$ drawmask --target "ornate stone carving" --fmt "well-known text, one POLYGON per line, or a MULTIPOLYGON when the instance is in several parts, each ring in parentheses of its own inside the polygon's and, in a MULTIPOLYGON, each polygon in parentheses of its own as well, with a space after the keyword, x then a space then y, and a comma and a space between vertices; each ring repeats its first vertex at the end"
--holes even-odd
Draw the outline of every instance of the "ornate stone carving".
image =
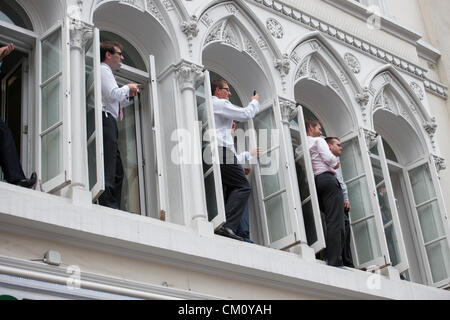
POLYGON ((433 156, 437 172, 440 173, 438 172, 442 171, 446 169, 445 159, 442 158, 438 156, 434 155, 433 156))
POLYGON ((262 36, 259 36, 257 40, 258 45, 261 49, 265 49, 267 48, 267 44, 265 40, 264 40, 262 36))
POLYGON ((70 19, 70 45, 77 48, 81 50, 84 50, 84 48, 87 42, 91 39, 93 35, 93 31, 91 26, 88 25, 80 20, 72 19, 70 19))
POLYGON ((434 117, 429 121, 424 122, 423 126, 425 130, 430 136, 431 139, 434 135, 437 129, 436 118, 434 117))
POLYGON ((164 19, 161 13, 156 5, 153 0, 146 0, 147 5, 147 9, 150 14, 151 14, 163 24, 164 24, 164 19))
POLYGON ((201 18, 201 22, 207 27, 209 28, 214 22, 209 16, 206 12, 201 18))
POLYGON ((213 41, 216 41, 221 39, 221 37, 222 25, 220 24, 216 26, 215 26, 211 32, 210 32, 205 41, 205 45, 213 41))
POLYGON ((176 72, 180 87, 182 91, 186 89, 190 89, 195 90, 195 85, 203 76, 203 68, 197 65, 183 61, 176 68, 176 72))
POLYGON ((192 40, 194 38, 198 35, 199 30, 197 22, 197 18, 194 14, 193 16, 191 16, 189 21, 186 21, 182 22, 181 27, 180 25, 182 31, 188 38, 188 40, 192 40))
POLYGON ((240 11, 234 6, 236 5, 229 3, 225 5, 228 11, 232 14, 235 14, 240 11))
POLYGON ((171 1, 169 0, 163 0, 162 2, 166 10, 169 11, 174 9, 174 7, 171 1))
POLYGON ((285 75, 289 74, 290 68, 290 64, 289 55, 284 53, 281 59, 275 59, 274 62, 274 66, 281 74, 285 75))
POLYGON ((366 144, 369 150, 373 148, 377 143, 377 138, 378 134, 375 132, 371 131, 367 129, 363 129, 364 136, 366 144))
POLYGON ((413 82, 411 82, 410 85, 411 88, 417 96, 421 101, 424 99, 424 93, 423 91, 417 83, 413 82))
POLYGON ((370 99, 370 92, 368 87, 364 87, 363 90, 355 95, 355 98, 357 102, 360 106, 361 108, 362 114, 364 121, 367 121, 367 106, 370 99))
POLYGON ((266 26, 269 31, 275 38, 279 39, 283 38, 284 34, 284 31, 282 26, 277 20, 273 18, 269 18, 266 22, 266 26))
POLYGON ((227 23, 224 29, 223 34, 223 38, 224 42, 236 48, 236 49, 240 50, 240 48, 237 34, 232 25, 228 23, 227 23))
POLYGON ((289 125, 292 120, 296 118, 298 112, 298 108, 296 104, 296 103, 293 102, 288 100, 280 99, 280 105, 282 120, 283 123, 289 125))
POLYGON ((349 68, 356 74, 358 74, 361 70, 361 66, 359 61, 353 54, 349 53, 345 53, 344 58, 345 61, 349 68))

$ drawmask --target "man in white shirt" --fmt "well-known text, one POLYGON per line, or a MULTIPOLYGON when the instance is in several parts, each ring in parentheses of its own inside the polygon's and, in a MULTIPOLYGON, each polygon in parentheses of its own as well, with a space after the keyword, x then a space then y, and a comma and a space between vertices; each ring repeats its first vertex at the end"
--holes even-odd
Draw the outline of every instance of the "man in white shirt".
POLYGON ((121 192, 124 173, 118 145, 118 134, 117 119, 121 120, 123 116, 121 111, 120 104, 126 101, 130 97, 135 96, 139 91, 140 84, 130 83, 119 88, 115 79, 113 72, 121 67, 122 61, 124 58, 122 54, 122 47, 119 43, 111 41, 106 41, 101 43, 100 47, 101 55, 101 76, 103 129, 104 164, 105 172, 105 190, 99 198, 99 204, 105 206, 117 209, 120 209, 121 192))
POLYGON ((231 132, 234 120, 239 121, 247 121, 253 118, 259 110, 259 95, 252 96, 250 104, 245 108, 234 106, 229 100, 231 94, 228 83, 224 80, 214 80, 211 85, 215 124, 221 163, 221 171, 222 183, 227 190, 228 196, 225 203, 226 221, 224 225, 215 232, 217 234, 239 240, 244 240, 236 234, 237 230, 249 196, 251 191, 251 188, 245 176, 244 170, 237 160, 234 150, 234 143, 231 132))
POLYGON ((325 216, 326 230, 326 255, 328 265, 339 267, 343 266, 342 254, 344 239, 344 202, 342 190, 339 182, 336 177, 336 170, 340 165, 339 159, 330 150, 326 141, 322 137, 321 125, 319 121, 315 119, 306 119, 305 124, 307 133, 308 147, 309 147, 317 192, 320 207, 325 216))
MULTIPOLYGON (((34 171, 29 179, 25 177, 15 143, 11 131, 5 122, 0 117, 0 167, 3 172, 5 180, 9 183, 28 188, 34 188, 37 182, 37 176, 34 171)), ((4 58, 10 54, 14 49, 14 43, 9 43, 9 44, 0 48, 0 68, 4 58)), ((12 108, 17 106, 8 106, 12 108)))
MULTIPOLYGON (((349 212, 351 209, 351 207, 348 195, 348 190, 343 178, 342 172, 342 168, 340 166, 336 171, 336 177, 340 184, 342 190, 344 202, 344 240, 342 258, 344 266, 354 268, 353 260, 352 258, 350 246, 350 227, 349 212)), ((327 142, 331 152, 340 160, 339 158, 342 154, 342 146, 339 138, 335 137, 328 137, 324 140, 327 142)))

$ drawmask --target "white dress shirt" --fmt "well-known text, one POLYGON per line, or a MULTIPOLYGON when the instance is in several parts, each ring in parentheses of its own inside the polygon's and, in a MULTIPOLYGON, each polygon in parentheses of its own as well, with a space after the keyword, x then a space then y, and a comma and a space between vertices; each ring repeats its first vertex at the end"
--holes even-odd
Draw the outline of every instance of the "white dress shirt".
MULTIPOLYGON (((344 201, 348 201, 349 199, 348 194, 348 190, 343 178, 341 167, 341 165, 339 168, 335 170, 336 172, 336 177, 339 182, 340 183, 344 198, 344 201)), ((339 161, 341 160, 338 157, 339 161)))
POLYGON ((252 100, 249 105, 245 108, 238 107, 233 105, 230 101, 213 96, 212 98, 213 104, 214 117, 216 129, 218 144, 219 146, 226 147, 232 150, 234 149, 234 144, 231 132, 232 130, 233 120, 240 121, 247 121, 253 118, 259 110, 260 103, 256 100, 252 100))
POLYGON ((312 166, 315 177, 316 176, 327 171, 336 174, 336 172, 334 168, 337 164, 339 160, 338 157, 334 156, 331 152, 327 143, 322 137, 315 137, 307 136, 308 145, 311 157, 312 166))
POLYGON ((117 119, 119 116, 119 103, 124 102, 128 99, 129 95, 129 87, 126 85, 119 88, 116 81, 113 73, 110 67, 107 64, 103 63, 101 65, 101 77, 102 105, 103 110, 110 114, 117 119))

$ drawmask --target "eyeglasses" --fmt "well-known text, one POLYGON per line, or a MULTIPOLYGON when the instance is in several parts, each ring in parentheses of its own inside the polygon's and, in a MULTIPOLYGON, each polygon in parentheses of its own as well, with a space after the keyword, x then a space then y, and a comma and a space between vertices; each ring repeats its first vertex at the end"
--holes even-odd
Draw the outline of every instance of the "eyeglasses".
POLYGON ((119 56, 122 56, 122 52, 120 51, 115 51, 114 54, 119 54, 119 56))

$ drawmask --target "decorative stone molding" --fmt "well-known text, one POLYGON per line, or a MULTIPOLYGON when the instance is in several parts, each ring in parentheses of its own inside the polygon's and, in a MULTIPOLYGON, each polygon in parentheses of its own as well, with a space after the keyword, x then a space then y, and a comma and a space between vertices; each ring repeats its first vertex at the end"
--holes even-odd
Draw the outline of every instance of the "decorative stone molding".
POLYGON ((353 54, 349 53, 345 53, 344 58, 344 60, 350 69, 356 74, 358 74, 361 70, 361 65, 359 61, 353 54))
POLYGON ((277 20, 273 18, 269 18, 266 22, 266 26, 269 31, 272 35, 274 37, 278 39, 279 39, 283 38, 284 34, 284 31, 282 26, 277 20))
POLYGON ((280 97, 280 109, 282 118, 282 122, 287 125, 289 125, 292 120, 296 118, 298 111, 298 109, 297 104, 291 101, 282 99, 280 97))
POLYGON ((356 94, 355 97, 356 100, 359 105, 360 105, 362 113, 363 118, 366 123, 367 119, 367 106, 370 99, 370 91, 368 87, 364 87, 362 91, 362 92, 356 94))
POLYGON ((283 54, 282 58, 280 59, 275 59, 274 62, 274 66, 281 74, 288 75, 290 70, 290 63, 288 54, 283 54))
POLYGON ((429 134, 431 138, 433 137, 437 129, 436 119, 434 116, 431 120, 424 123, 423 126, 426 132, 429 134))
POLYGON ((208 14, 206 13, 204 14, 203 14, 200 20, 208 29, 214 22, 214 20, 210 18, 208 14))
POLYGON ((273 0, 253 0, 256 2, 279 13, 284 15, 300 24, 304 25, 334 38, 341 42, 351 46, 360 51, 379 60, 382 60, 405 72, 410 74, 424 82, 425 89, 431 93, 436 95, 444 99, 448 99, 448 88, 444 85, 438 83, 426 78, 427 70, 417 65, 388 52, 352 35, 329 24, 318 20, 303 12, 287 4, 273 0))
POLYGON ((167 11, 170 11, 174 9, 174 7, 171 1, 169 0, 163 0, 162 3, 167 11))
POLYGON ((183 61, 175 69, 180 86, 181 91, 188 89, 195 90, 195 86, 198 81, 200 81, 203 76, 203 68, 193 63, 188 63, 190 62, 183 61))
POLYGON ((417 83, 413 82, 411 82, 410 85, 411 88, 420 100, 423 101, 424 97, 424 93, 423 91, 417 83))
POLYGON ((363 128, 363 132, 366 144, 369 150, 373 148, 376 144, 377 142, 377 138, 378 134, 376 132, 363 128))
POLYGON ((191 16, 189 21, 185 21, 181 23, 181 27, 180 25, 182 31, 188 38, 188 40, 191 40, 197 36, 199 31, 197 20, 197 18, 194 14, 193 16, 191 16))
POLYGON ((91 26, 80 20, 70 18, 70 46, 84 51, 85 46, 88 41, 93 37, 93 30, 91 26))
POLYGON ((147 11, 163 24, 165 23, 164 18, 157 6, 153 0, 146 0, 147 11))
POLYGON ((437 172, 440 173, 438 172, 442 171, 446 169, 445 159, 442 158, 438 156, 433 154, 433 157, 437 172))

